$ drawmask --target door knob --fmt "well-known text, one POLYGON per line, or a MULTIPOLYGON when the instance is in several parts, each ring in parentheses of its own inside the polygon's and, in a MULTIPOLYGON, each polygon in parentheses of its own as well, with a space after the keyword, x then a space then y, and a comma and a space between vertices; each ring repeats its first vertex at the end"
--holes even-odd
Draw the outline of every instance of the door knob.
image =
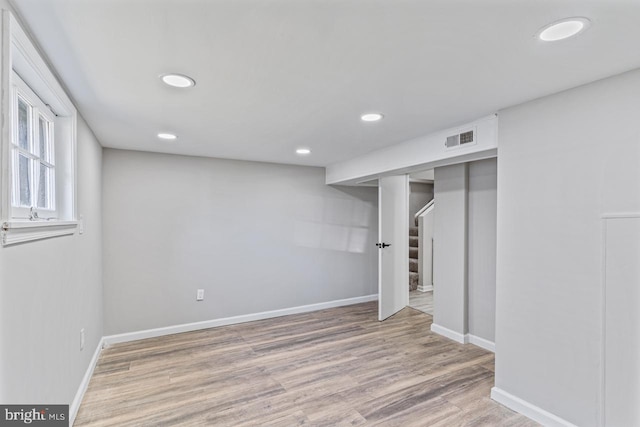
POLYGON ((391 246, 391 244, 383 243, 376 243, 376 246, 379 248, 384 248, 390 246, 391 246))

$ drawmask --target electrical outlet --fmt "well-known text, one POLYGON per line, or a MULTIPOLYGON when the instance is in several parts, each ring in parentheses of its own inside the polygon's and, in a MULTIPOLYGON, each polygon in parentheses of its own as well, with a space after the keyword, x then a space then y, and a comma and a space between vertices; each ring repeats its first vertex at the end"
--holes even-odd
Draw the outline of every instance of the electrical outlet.
POLYGON ((203 301, 204 299, 204 289, 198 289, 197 292, 196 300, 199 301, 203 301))
POLYGON ((79 217, 78 226, 79 234, 84 234, 84 220, 83 215, 80 215, 79 217))
POLYGON ((83 327, 80 331, 80 349, 81 351, 84 349, 85 343, 85 330, 83 327))

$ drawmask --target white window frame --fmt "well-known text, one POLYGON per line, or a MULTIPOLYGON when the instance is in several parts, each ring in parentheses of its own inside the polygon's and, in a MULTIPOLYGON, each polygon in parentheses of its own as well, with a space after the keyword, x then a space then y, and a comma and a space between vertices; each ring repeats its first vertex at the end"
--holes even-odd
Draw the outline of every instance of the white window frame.
MULTIPOLYGON (((0 106, 3 124, 0 135, 0 238, 3 246, 59 236, 75 234, 78 227, 76 193, 76 134, 77 112, 71 100, 14 16, 8 10, 3 10, 0 33, 1 37, 0 51, 0 83, 2 88, 0 106), (53 125, 53 151, 55 183, 50 189, 52 194, 51 206, 55 209, 29 208, 14 206, 13 170, 16 166, 13 133, 17 123, 16 98, 19 94, 53 125)), ((37 115, 34 126, 33 133, 37 131, 37 115)), ((32 194, 33 199, 37 201, 37 194, 32 194)), ((32 192, 36 185, 32 180, 32 192)), ((37 176, 34 171, 31 178, 37 176)))
POLYGON ((11 98, 12 108, 11 149, 12 183, 12 216, 17 219, 42 220, 52 220, 57 219, 57 213, 55 183, 55 116, 22 79, 14 71, 11 76, 12 90, 11 98), (30 182, 30 192, 32 201, 30 207, 25 207, 19 204, 20 194, 19 183, 16 179, 20 154, 28 158, 31 165, 30 182), (32 109, 28 119, 30 123, 28 149, 20 148, 18 138, 18 106, 19 98, 32 109), (53 170, 53 182, 47 182, 48 207, 40 207, 37 203, 39 179, 39 166, 41 162, 53 170), (49 142, 47 150, 52 158, 44 158, 43 153, 39 152, 40 141, 39 122, 41 116, 51 125, 47 130, 49 142), (53 126, 53 133, 49 128, 53 126))

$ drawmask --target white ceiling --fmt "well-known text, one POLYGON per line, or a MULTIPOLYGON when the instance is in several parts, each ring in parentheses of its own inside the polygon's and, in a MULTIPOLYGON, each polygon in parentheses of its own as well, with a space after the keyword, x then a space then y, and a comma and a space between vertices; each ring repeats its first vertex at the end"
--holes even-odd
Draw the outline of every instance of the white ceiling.
POLYGON ((487 115, 499 109, 625 71, 640 67, 640 1, 630 0, 128 0, 14 0, 14 6, 48 56, 102 144, 107 147, 240 159, 323 166, 487 115), (534 39, 534 33, 546 24, 568 16, 587 16, 594 22, 590 29, 576 38, 550 44, 534 39), (195 88, 183 90, 163 86, 157 75, 169 72, 185 73, 198 81, 195 88), (382 111, 386 118, 378 123, 363 123, 359 119, 361 112, 382 111), (172 131, 180 135, 176 142, 160 142, 155 136, 158 131, 172 131), (308 146, 314 151, 308 158, 295 155, 295 147, 308 146))

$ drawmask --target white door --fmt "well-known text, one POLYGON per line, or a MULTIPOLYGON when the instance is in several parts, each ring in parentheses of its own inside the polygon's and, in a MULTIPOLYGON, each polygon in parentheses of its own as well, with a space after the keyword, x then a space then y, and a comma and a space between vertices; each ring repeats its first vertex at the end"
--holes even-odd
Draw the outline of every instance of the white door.
POLYGON ((408 201, 409 187, 407 175, 386 177, 379 179, 379 240, 378 244, 379 262, 379 320, 383 320, 393 315, 407 305, 409 293, 408 289, 409 283, 408 247, 409 243, 408 234, 408 201))

